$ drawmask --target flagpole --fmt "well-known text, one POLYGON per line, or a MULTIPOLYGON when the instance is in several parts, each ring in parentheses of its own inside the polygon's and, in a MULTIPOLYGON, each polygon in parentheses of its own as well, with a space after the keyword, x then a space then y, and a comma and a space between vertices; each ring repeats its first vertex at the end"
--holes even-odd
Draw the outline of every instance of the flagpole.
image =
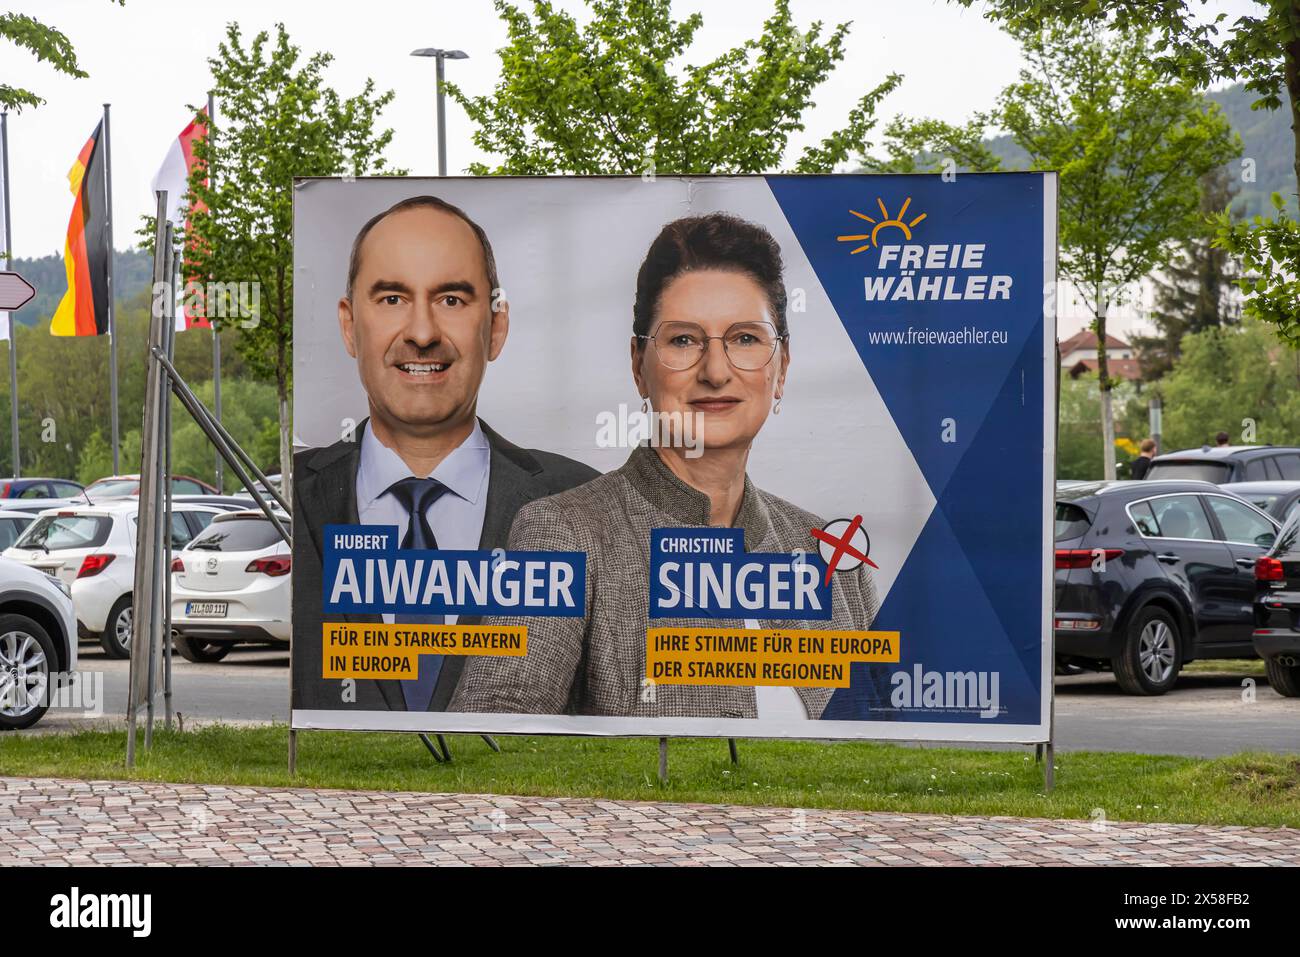
MULTIPOLYGON (((213 310, 209 307, 209 322, 212 333, 214 399, 215 419, 219 424, 222 420, 221 373, 221 346, 220 333, 211 316, 213 310)), ((215 120, 215 105, 213 92, 209 91, 207 101, 208 114, 205 141, 209 156, 208 167, 208 176, 209 190, 215 185, 211 167, 211 146, 215 120)), ((224 491, 223 481, 224 461, 219 450, 215 457, 215 483, 219 491, 224 491)), ((203 301, 207 304, 206 296, 203 301)))
MULTIPOLYGON (((11 311, 8 318, 8 334, 9 342, 8 357, 10 381, 11 413, 11 440, 13 477, 20 477, 18 398, 17 387, 16 332, 15 314, 11 311)), ((0 174, 3 178, 4 236, 5 269, 9 269, 12 259, 10 192, 10 180, 8 156, 7 111, 0 113, 0 166, 0 174)))
POLYGON ((104 165, 106 206, 107 278, 107 302, 108 332, 110 340, 110 353, 109 362, 113 474, 120 474, 117 357, 117 340, 114 299, 115 295, 113 251, 113 233, 110 119, 110 104, 105 103, 103 109, 104 165))

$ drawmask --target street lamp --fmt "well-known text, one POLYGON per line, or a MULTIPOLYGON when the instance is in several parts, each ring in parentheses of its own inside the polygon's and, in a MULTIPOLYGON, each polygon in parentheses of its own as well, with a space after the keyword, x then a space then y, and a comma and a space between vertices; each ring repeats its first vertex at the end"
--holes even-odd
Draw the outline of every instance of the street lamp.
POLYGON ((468 58, 468 54, 460 50, 446 50, 438 48, 423 48, 412 51, 411 56, 435 58, 436 66, 437 137, 438 143, 438 176, 446 176, 445 112, 444 95, 444 61, 448 59, 459 60, 468 58))

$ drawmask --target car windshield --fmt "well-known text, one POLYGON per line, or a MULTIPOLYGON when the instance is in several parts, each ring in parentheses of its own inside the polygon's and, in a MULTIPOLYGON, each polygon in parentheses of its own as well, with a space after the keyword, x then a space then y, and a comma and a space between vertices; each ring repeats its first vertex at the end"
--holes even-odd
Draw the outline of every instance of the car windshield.
POLYGON ((189 545, 189 549, 229 552, 261 550, 281 541, 279 534, 273 525, 265 518, 255 517, 240 518, 214 521, 189 545))
POLYGON ((1201 480, 1219 484, 1227 481, 1230 474, 1230 467, 1227 463, 1199 460, 1155 461, 1146 473, 1146 480, 1201 480))
POLYGON ((134 479, 120 479, 118 480, 102 480, 87 487, 86 492, 93 497, 97 496, 101 498, 118 497, 125 497, 134 494, 138 489, 139 481, 134 479))
POLYGON ((65 515, 48 515, 37 518, 19 538, 14 547, 32 549, 43 549, 47 551, 97 547, 107 540, 113 520, 105 516, 65 515))

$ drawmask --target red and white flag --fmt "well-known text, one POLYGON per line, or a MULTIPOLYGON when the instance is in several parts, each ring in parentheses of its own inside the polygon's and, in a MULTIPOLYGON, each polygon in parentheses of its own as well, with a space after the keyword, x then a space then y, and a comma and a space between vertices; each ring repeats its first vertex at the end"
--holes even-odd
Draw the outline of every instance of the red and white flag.
MULTIPOLYGON (((195 165, 194 142, 206 134, 206 108, 200 110, 201 116, 194 118, 170 145, 162 164, 152 182, 153 191, 167 190, 167 217, 177 232, 184 230, 189 243, 189 213, 188 202, 190 174, 195 165)), ((186 304, 176 309, 175 327, 178 332, 197 327, 208 328, 211 324, 200 312, 186 304)), ((178 304, 185 303, 190 297, 183 297, 178 289, 178 304)), ((181 270, 182 278, 186 275, 184 261, 181 270)))

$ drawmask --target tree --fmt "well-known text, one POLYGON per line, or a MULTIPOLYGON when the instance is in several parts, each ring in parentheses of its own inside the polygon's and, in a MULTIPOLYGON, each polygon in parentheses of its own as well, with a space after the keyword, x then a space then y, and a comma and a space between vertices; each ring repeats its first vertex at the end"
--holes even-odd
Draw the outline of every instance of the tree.
POLYGON ((1250 223, 1235 223, 1227 211, 1218 214, 1213 221, 1216 228, 1215 245, 1241 258, 1244 273, 1235 283, 1248 296, 1243 307, 1251 317, 1273 324, 1281 338, 1295 347, 1300 347, 1300 223, 1286 214, 1284 197, 1275 192, 1271 196, 1276 218, 1267 220, 1257 214, 1250 223))
POLYGON ((995 171, 1001 169, 1001 159, 987 146, 986 133, 992 118, 979 113, 964 125, 954 125, 928 118, 914 120, 901 117, 894 118, 885 128, 882 141, 885 158, 866 157, 862 172, 885 173, 948 172, 967 171, 982 172, 995 171))
MULTIPOLYGON (((28 15, 7 12, 0 15, 0 37, 11 42, 35 55, 38 61, 48 63, 58 72, 77 78, 84 78, 89 75, 80 68, 71 42, 67 36, 57 29, 48 26, 28 15)), ((0 108, 17 112, 28 106, 39 107, 46 101, 35 93, 27 89, 0 84, 0 108)), ((121 6, 125 0, 112 0, 121 6)))
MULTIPOLYGON (((1195 447, 1209 443, 1221 429, 1248 442, 1300 445, 1300 353, 1281 344, 1268 325, 1247 315, 1239 325, 1209 329, 1184 336, 1180 361, 1161 382, 1164 445, 1169 449, 1195 447)), ((1133 431, 1144 428, 1147 414, 1145 401, 1129 403, 1123 419, 1133 431)))
MULTIPOLYGON (((792 20, 788 0, 778 0, 758 39, 750 39, 703 64, 676 66, 704 21, 698 12, 680 21, 673 19, 669 0, 587 0, 593 18, 584 27, 545 0, 534 0, 531 14, 504 0, 495 3, 507 26, 508 42, 499 52, 501 78, 491 94, 471 98, 450 82, 447 89, 475 124, 474 143, 503 159, 494 169, 478 162, 469 168, 473 174, 686 174, 771 172, 781 167, 790 135, 804 129, 803 114, 812 104, 812 93, 843 58, 848 23, 838 25, 824 38, 820 21, 801 31, 792 20)), ((793 166, 798 172, 826 172, 864 153, 878 103, 903 79, 893 73, 863 95, 842 128, 804 150, 793 166)))
MULTIPOLYGON (((1106 459, 1114 460, 1118 450, 1123 449, 1126 456, 1132 459, 1133 455, 1128 449, 1132 439, 1117 439, 1112 443, 1110 457, 1104 455, 1100 413, 1101 393, 1096 373, 1088 372, 1076 378, 1066 375, 1062 376, 1059 386, 1059 419, 1057 429, 1057 479, 1096 480, 1104 477, 1106 459)), ((1135 405, 1136 386, 1127 380, 1114 384, 1114 393, 1118 406, 1127 409, 1135 405)), ((1145 423, 1140 423, 1137 431, 1129 430, 1129 436, 1144 435, 1145 423)))
POLYGON ((1106 478, 1115 478, 1112 388, 1105 345, 1107 312, 1129 285, 1167 264, 1176 245, 1198 231, 1198 179, 1240 151, 1239 142, 1216 107, 1204 101, 1186 81, 1163 79, 1151 64, 1153 52, 1142 29, 1114 33, 1096 25, 1052 26, 1038 32, 1019 35, 1030 66, 999 98, 1001 123, 1030 157, 1033 169, 1059 170, 1059 275, 1076 288, 1094 316, 1092 327, 1098 342, 1098 368, 1106 478))
MULTIPOLYGON (((985 14, 1015 29, 1036 29, 1049 21, 1078 24, 1112 24, 1121 29, 1133 26, 1156 32, 1152 66, 1166 75, 1205 87, 1214 79, 1240 80, 1259 97, 1252 108, 1275 110, 1282 107, 1282 90, 1286 91, 1293 134, 1292 154, 1298 189, 1300 185, 1300 0, 1258 0, 1256 14, 1237 17, 1220 43, 1220 30, 1228 16, 1221 13, 1209 22, 1197 22, 1188 0, 990 0, 985 14)), ((1261 217, 1249 224, 1234 226, 1223 217, 1215 221, 1219 231, 1217 242, 1259 265, 1262 280, 1243 287, 1248 294, 1244 309, 1249 315, 1275 324, 1284 339, 1300 347, 1300 330, 1296 329, 1300 284, 1284 277, 1300 275, 1300 226, 1275 203, 1276 213, 1272 222, 1261 217)), ((971 6, 976 0, 955 0, 963 6, 971 6)))
MULTIPOLYGON (((1155 300, 1151 317, 1159 333, 1153 337, 1135 336, 1132 341, 1139 354, 1145 380, 1153 381, 1168 373, 1180 355, 1183 335, 1238 322, 1241 310, 1234 294, 1234 284, 1239 272, 1237 259, 1214 243, 1212 231, 1206 229, 1180 243, 1176 254, 1160 275, 1154 278, 1155 300)), ((1225 167, 1218 167, 1201 178, 1200 212, 1208 218, 1232 206, 1236 190, 1225 167)))
MULTIPOLYGON (((345 99, 324 84, 323 73, 333 56, 320 52, 304 60, 280 23, 274 40, 263 30, 245 47, 238 25, 231 23, 210 64, 221 112, 208 138, 195 141, 195 166, 190 179, 190 228, 185 240, 188 270, 223 284, 255 282, 259 291, 253 316, 238 320, 237 348, 251 372, 274 382, 279 406, 280 473, 287 477, 291 470, 290 398, 293 296, 292 185, 295 175, 361 175, 387 171, 383 153, 392 138, 392 130, 376 131, 379 114, 391 102, 393 92, 377 93, 370 79, 359 94, 345 99)), ((208 303, 208 313, 218 312, 223 303, 208 303)))

